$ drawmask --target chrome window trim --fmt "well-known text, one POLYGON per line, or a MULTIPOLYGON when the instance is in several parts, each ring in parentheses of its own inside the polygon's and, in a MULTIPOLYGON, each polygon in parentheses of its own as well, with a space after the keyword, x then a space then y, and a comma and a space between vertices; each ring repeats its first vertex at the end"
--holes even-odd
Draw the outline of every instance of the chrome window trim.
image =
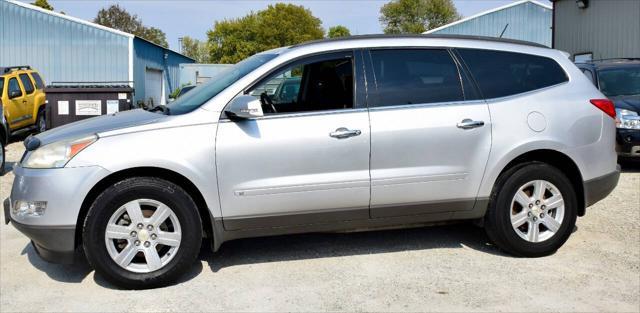
POLYGON ((372 107, 368 109, 372 112, 378 111, 395 110, 414 109, 434 107, 455 106, 469 105, 488 104, 485 100, 480 99, 478 100, 458 101, 438 102, 430 103, 414 104, 394 105, 388 106, 372 107))
MULTIPOLYGON (((271 119, 290 118, 300 117, 315 116, 328 115, 339 114, 350 114, 354 113, 367 112, 367 108, 352 108, 350 109, 322 110, 322 111, 299 112, 285 113, 266 115, 261 117, 257 117, 249 119, 245 119, 246 121, 257 120, 266 120, 271 119)), ((220 123, 235 122, 226 117, 219 120, 220 123)))

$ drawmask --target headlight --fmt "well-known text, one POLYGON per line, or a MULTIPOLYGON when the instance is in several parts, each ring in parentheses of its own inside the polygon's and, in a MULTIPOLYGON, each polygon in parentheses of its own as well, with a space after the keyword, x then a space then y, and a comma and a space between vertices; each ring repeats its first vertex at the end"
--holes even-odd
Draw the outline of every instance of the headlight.
POLYGON ((640 117, 637 112, 623 109, 616 109, 616 127, 624 129, 640 129, 640 117))
POLYGON ((78 139, 66 140, 51 143, 43 146, 30 153, 26 159, 22 163, 22 167, 29 168, 62 168, 76 155, 81 151, 93 143, 99 138, 95 135, 89 136, 78 139))

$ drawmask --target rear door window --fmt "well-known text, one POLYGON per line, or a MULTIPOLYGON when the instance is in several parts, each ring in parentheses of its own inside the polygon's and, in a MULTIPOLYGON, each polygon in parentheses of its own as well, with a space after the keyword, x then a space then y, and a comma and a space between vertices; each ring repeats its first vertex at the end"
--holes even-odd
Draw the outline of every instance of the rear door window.
POLYGON ((2 98, 4 90, 4 77, 0 77, 0 98, 2 98))
POLYGON ((520 53, 474 49, 458 49, 459 53, 469 68, 485 98, 495 98, 513 95, 559 84, 568 81, 567 75, 557 62, 550 58, 520 53))
POLYGON ((36 86, 36 88, 40 90, 44 88, 44 83, 40 76, 37 72, 32 72, 31 75, 33 78, 35 82, 36 86))
POLYGON ((374 107, 433 103, 465 100, 460 79, 460 74, 456 65, 448 51, 440 49, 384 49, 384 50, 371 50, 371 67, 373 67, 374 83, 369 93, 369 106, 374 107))
POLYGON ((32 94, 35 89, 33 84, 31 80, 27 74, 19 74, 20 79, 25 90, 26 94, 32 94))

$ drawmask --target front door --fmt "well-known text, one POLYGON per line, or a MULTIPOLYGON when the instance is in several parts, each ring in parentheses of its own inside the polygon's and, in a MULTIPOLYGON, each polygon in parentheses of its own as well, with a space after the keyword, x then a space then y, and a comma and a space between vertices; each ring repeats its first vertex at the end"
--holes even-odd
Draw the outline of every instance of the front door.
POLYGON ((218 127, 216 143, 216 162, 224 227, 228 230, 298 225, 369 218, 368 208, 370 197, 369 165, 370 139, 368 114, 353 91, 357 75, 353 53, 349 51, 316 56, 293 62, 283 66, 245 92, 261 100, 264 117, 247 120, 233 121, 223 118, 218 127))
POLYGON ((473 209, 491 146, 491 122, 488 107, 485 102, 477 99, 477 95, 466 79, 459 65, 446 49, 385 49, 370 51, 367 74, 372 83, 368 84, 371 125, 371 178, 372 182, 371 213, 372 218, 382 217, 450 212, 473 209))
POLYGON ((29 115, 26 109, 28 104, 27 97, 16 76, 8 79, 7 88, 7 103, 4 103, 4 107, 6 111, 7 121, 11 129, 19 128, 29 123, 29 115), (12 94, 16 96, 12 98, 9 98, 12 94))

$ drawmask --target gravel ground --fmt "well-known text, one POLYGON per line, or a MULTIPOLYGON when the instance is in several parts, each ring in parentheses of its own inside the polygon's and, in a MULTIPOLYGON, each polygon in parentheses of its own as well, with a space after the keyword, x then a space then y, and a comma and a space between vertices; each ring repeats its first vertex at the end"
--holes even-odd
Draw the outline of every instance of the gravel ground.
MULTIPOLYGON (((589 209, 586 216, 578 220, 577 229, 563 248, 552 256, 535 259, 516 258, 503 254, 489 244, 482 230, 467 224, 403 230, 394 230, 360 233, 299 235, 241 240, 225 243, 220 251, 214 254, 205 249, 189 274, 177 285, 160 289, 140 291, 117 290, 98 276, 85 264, 70 266, 49 264, 39 258, 27 239, 10 225, 0 224, 0 311, 242 311, 640 311, 640 166, 626 168, 616 190, 607 198, 589 209)), ((10 172, 1 178, 0 199, 7 198, 14 176, 10 172)), ((22 154, 22 143, 13 143, 8 148, 7 160, 13 164, 22 154)))

